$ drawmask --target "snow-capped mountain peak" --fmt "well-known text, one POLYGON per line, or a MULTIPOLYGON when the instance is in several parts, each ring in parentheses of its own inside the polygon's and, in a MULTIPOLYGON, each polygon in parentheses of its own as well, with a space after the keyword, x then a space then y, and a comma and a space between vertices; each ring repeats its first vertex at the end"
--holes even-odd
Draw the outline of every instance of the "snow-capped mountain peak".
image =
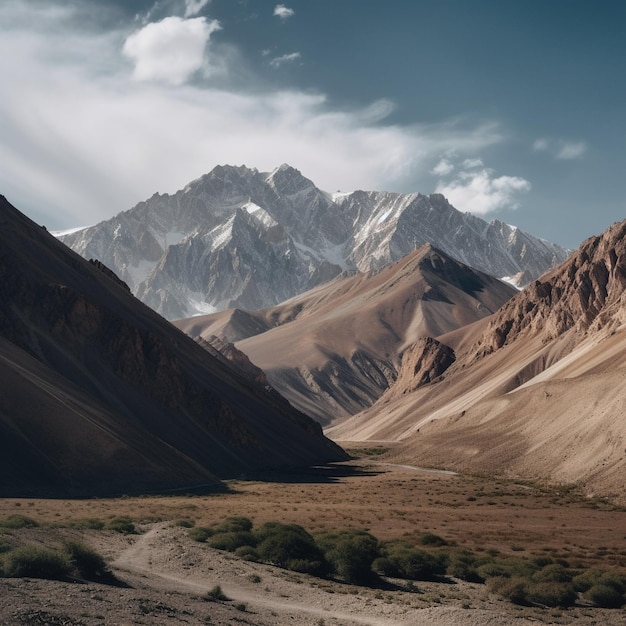
POLYGON ((185 317, 199 313, 233 306, 250 309, 268 307, 331 279, 346 270, 375 271, 428 242, 464 263, 496 276, 522 276, 526 283, 567 257, 567 250, 499 221, 488 223, 472 214, 459 212, 440 194, 429 195, 368 191, 329 194, 318 189, 313 182, 286 163, 268 173, 244 166, 220 165, 174 194, 158 194, 101 224, 59 237, 68 245, 87 258, 97 258, 116 272, 142 300, 169 318, 185 317))

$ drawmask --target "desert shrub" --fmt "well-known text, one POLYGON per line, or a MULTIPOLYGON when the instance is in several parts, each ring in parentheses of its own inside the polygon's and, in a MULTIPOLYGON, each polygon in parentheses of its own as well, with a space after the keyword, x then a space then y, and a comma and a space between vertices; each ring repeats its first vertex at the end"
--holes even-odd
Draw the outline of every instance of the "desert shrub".
POLYGON ((372 565, 374 570, 385 575, 412 580, 433 580, 446 573, 446 555, 435 555, 400 541, 383 544, 380 550, 382 557, 375 559, 372 565))
POLYGON ((239 546, 235 551, 235 555, 238 557, 248 561, 259 561, 259 556, 257 550, 253 547, 249 545, 239 546))
POLYGON ((501 577, 496 577, 488 580, 488 584, 491 591, 501 596, 515 604, 524 605, 528 604, 527 593, 527 581, 521 578, 501 577))
POLYGON ((228 601, 229 599, 223 592, 220 585, 215 585, 212 589, 207 592, 205 599, 209 601, 228 601))
POLYGON ((62 579, 68 575, 72 569, 69 560, 65 555, 50 549, 33 546, 23 546, 14 549, 4 556, 4 572, 6 576, 19 578, 28 577, 50 579, 62 579))
POLYGON ((584 592, 584 597, 592 602, 596 605, 603 608, 619 608, 624 605, 626 600, 623 593, 610 584, 602 583, 596 583, 584 592))
POLYGON ((94 518, 84 518, 82 519, 74 520, 68 525, 72 528, 78 529, 95 530, 102 530, 105 528, 105 524, 102 520, 94 518))
POLYGON ((421 545, 438 546, 444 546, 449 545, 447 541, 441 537, 435 534, 431 533, 426 533, 421 536, 420 541, 421 545))
POLYGON ((473 554, 462 552, 464 553, 455 554, 449 561, 446 572, 448 575, 470 582, 483 583, 485 579, 478 571, 478 560, 473 554))
POLYGON ((108 522, 107 528, 114 531, 126 534, 135 534, 137 531, 135 525, 132 520, 128 517, 124 516, 115 517, 108 522))
POLYGON ((201 542, 206 542, 209 537, 213 534, 212 530, 210 528, 201 526, 197 526, 189 530, 188 536, 194 541, 201 542))
POLYGON ((527 587, 526 598, 529 603, 538 604, 549 607, 568 607, 573 605, 577 598, 577 593, 571 583, 557 582, 537 582, 529 583, 527 587))
POLYGON ((301 527, 295 524, 284 524, 272 522, 265 524, 256 531, 255 535, 258 542, 257 547, 259 558, 263 561, 285 568, 317 575, 325 575, 329 569, 325 558, 312 536, 301 527))
POLYGON ((206 541, 210 546, 214 548, 231 552, 235 552, 236 549, 245 546, 250 546, 254 547, 256 541, 252 533, 247 531, 230 531, 228 532, 219 532, 208 537, 206 541))
POLYGON ((77 541, 69 541, 64 544, 64 550, 68 557, 71 565, 78 573, 82 577, 88 579, 98 578, 109 574, 105 560, 102 556, 92 549, 77 541))
POLYGON ((556 563, 547 565, 533 574, 533 580, 537 582, 549 582, 568 583, 572 581, 572 573, 561 565, 556 563))
POLYGON ((252 531, 253 526, 252 521, 248 518, 240 516, 233 516, 225 519, 222 523, 213 525, 211 528, 214 533, 247 531, 246 532, 252 531))
POLYGON ((373 575, 372 565, 374 560, 379 556, 379 549, 378 540, 373 536, 365 531, 351 530, 324 533, 317 537, 317 543, 322 550, 326 559, 330 564, 337 575, 350 583, 363 583, 371 579, 373 575))
POLYGON ((39 526, 38 522, 31 518, 24 515, 17 514, 13 514, 8 516, 0 521, 0 528, 5 529, 11 529, 34 528, 39 526))
POLYGON ((501 563, 496 560, 489 559, 479 565, 477 569, 479 575, 484 579, 495 578, 497 577, 510 578, 512 573, 501 563))
POLYGON ((599 569, 590 569, 574 577, 572 581, 577 591, 584 592, 588 590, 595 585, 607 585, 613 587, 621 593, 626 592, 626 574, 618 571, 610 571, 599 569))
POLYGON ((195 524, 196 523, 192 520, 184 519, 180 519, 175 522, 175 525, 179 527, 186 528, 193 528, 195 524))

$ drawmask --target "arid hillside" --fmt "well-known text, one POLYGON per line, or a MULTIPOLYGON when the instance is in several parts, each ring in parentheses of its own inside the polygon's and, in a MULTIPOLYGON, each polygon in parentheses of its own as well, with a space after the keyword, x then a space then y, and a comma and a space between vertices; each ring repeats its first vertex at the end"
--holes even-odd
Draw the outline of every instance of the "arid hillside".
POLYGON ((337 440, 393 440, 402 442, 396 457, 416 463, 483 472, 495 472, 584 485, 588 492, 626 499, 623 478, 626 467, 626 293, 626 221, 612 226, 602 236, 590 238, 566 262, 527 287, 487 320, 466 329, 437 337, 437 346, 453 347, 455 359, 439 380, 416 385, 416 358, 403 360, 403 369, 396 383, 373 407, 331 428, 328 433, 337 440))
POLYGON ((302 465, 346 458, 343 451, 323 436, 319 425, 292 408, 281 397, 248 380, 203 349, 133 297, 124 283, 98 262, 86 262, 0 197, 0 495, 56 494, 93 495, 179 488, 208 483, 260 468, 302 465))
MULTIPOLYGON (((460 263, 429 245, 425 245, 401 260, 377 272, 355 273, 338 278, 276 307, 255 312, 235 310, 180 321, 175 324, 191 336, 210 339, 212 335, 233 343, 266 373, 269 382, 295 406, 324 424, 330 424, 339 417, 354 414, 368 407, 379 398, 396 379, 406 351, 423 338, 441 335, 482 319, 494 312, 516 292, 511 286, 460 263)), ((436 377, 438 363, 425 375, 436 377)))

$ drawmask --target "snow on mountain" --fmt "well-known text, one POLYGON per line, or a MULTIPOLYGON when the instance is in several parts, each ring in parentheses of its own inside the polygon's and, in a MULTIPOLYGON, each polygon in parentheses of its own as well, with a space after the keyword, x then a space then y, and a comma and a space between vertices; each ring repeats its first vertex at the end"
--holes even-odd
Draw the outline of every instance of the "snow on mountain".
POLYGON ((525 284, 567 257, 567 250, 497 220, 489 223, 473 215, 459 212, 440 194, 424 195, 369 191, 330 194, 322 191, 293 167, 284 164, 269 173, 241 166, 219 166, 174 194, 157 194, 136 206, 94 226, 58 237, 85 258, 97 258, 114 270, 139 298, 171 320, 231 307, 254 309, 272 306, 350 270, 376 271, 428 242, 462 262, 497 277, 510 276, 525 284))

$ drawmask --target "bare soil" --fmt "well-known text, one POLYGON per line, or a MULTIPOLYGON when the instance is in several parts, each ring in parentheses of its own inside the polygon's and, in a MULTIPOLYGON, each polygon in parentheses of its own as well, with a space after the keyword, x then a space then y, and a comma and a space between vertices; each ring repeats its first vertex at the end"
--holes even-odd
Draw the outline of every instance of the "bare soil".
POLYGON ((66 538, 80 538, 104 555, 122 585, 1 578, 0 624, 14 625, 176 624, 333 625, 343 624, 451 626, 470 624, 481 626, 540 623, 626 625, 626 613, 581 606, 566 610, 518 607, 489 593, 487 586, 459 581, 444 583, 389 581, 378 588, 366 588, 315 578, 240 559, 191 540, 181 520, 205 526, 233 515, 249 516, 257 526, 266 521, 296 522, 311 532, 342 528, 366 529, 381 539, 403 538, 416 540, 427 531, 475 551, 490 550, 526 556, 543 555, 566 559, 574 566, 626 566, 626 511, 600 500, 583 499, 571 491, 480 477, 442 473, 391 465, 376 456, 305 473, 279 476, 247 477, 230 482, 230 494, 153 496, 71 501, 0 499, 0 518, 17 513, 30 516, 46 527, 5 532, 4 539, 54 545, 66 538), (110 531, 76 530, 69 527, 73 521, 88 518, 106 520, 119 515, 130 515, 142 532, 127 536, 110 531), (207 601, 207 592, 219 584, 228 601, 207 601))

